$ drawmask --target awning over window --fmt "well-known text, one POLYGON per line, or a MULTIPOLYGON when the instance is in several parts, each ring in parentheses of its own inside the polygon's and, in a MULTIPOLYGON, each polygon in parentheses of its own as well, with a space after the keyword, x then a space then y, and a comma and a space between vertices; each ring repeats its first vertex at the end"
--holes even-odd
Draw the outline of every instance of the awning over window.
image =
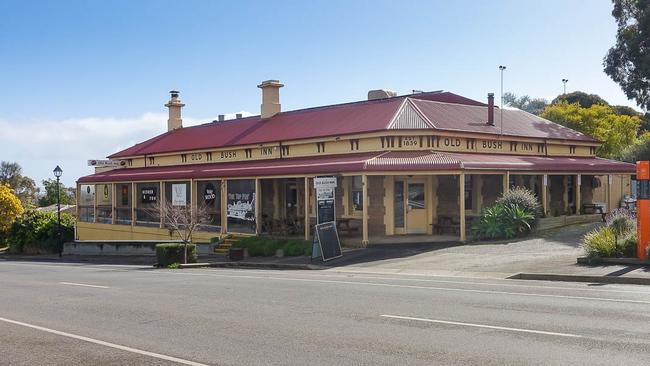
POLYGON ((409 151, 407 152, 380 152, 262 160, 159 167, 124 168, 98 173, 80 178, 78 183, 141 181, 200 178, 264 177, 298 175, 318 175, 357 172, 435 171, 456 170, 472 171, 495 170, 549 173, 596 173, 600 174, 617 173, 635 173, 635 165, 601 158, 540 157, 491 154, 454 153, 423 151, 409 151))

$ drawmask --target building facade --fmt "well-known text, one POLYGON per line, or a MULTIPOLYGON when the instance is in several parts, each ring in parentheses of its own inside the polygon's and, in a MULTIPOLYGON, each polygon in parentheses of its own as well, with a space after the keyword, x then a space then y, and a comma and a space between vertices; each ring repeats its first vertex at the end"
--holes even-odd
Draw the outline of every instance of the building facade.
POLYGON ((95 174, 78 179, 78 241, 162 241, 172 238, 154 208, 159 201, 209 212, 193 239, 198 243, 226 233, 244 234, 299 235, 309 239, 316 220, 316 201, 313 179, 320 176, 336 176, 335 211, 340 232, 345 241, 363 244, 403 235, 426 235, 465 240, 472 220, 479 215, 482 208, 494 202, 503 191, 519 186, 530 188, 540 198, 545 216, 578 215, 592 211, 596 206, 608 210, 618 207, 623 197, 630 194, 634 165, 595 157, 600 142, 583 134, 520 110, 495 108, 493 95, 484 103, 447 92, 428 92, 402 96, 379 90, 371 91, 364 101, 282 112, 279 91, 283 85, 274 79, 257 86, 262 90, 261 114, 257 116, 216 121, 192 127, 182 127, 180 94, 171 91, 167 132, 109 156, 123 165, 119 167, 97 168, 95 174))

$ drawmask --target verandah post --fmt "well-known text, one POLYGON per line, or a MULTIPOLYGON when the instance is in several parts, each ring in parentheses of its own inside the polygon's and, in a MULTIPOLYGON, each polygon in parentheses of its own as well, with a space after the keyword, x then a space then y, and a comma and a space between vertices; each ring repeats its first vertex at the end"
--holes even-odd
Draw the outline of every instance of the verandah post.
POLYGON ((464 196, 465 190, 464 191, 465 183, 465 177, 464 173, 460 173, 458 181, 459 181, 459 214, 460 220, 459 231, 460 241, 464 243, 466 239, 465 220, 465 194, 464 196))

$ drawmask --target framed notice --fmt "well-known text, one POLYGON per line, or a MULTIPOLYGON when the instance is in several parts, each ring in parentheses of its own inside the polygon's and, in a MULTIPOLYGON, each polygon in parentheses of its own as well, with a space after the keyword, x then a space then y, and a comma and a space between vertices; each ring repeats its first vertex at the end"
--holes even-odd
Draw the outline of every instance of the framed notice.
POLYGON ((172 184, 172 195, 171 199, 172 203, 172 206, 187 206, 187 185, 184 183, 180 184, 172 184))

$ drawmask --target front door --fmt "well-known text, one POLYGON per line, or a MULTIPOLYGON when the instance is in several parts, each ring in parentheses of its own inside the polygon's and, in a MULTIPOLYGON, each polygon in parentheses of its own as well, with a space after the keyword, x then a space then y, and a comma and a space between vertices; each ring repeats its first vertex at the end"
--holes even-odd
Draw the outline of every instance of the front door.
POLYGON ((406 199, 406 232, 410 234, 423 234, 427 232, 427 213, 425 187, 425 182, 418 180, 408 180, 406 186, 407 190, 406 199))
POLYGON ((427 217, 426 190, 425 179, 419 178, 408 178, 401 180, 396 180, 394 187, 394 202, 395 234, 423 234, 427 233, 427 217))

